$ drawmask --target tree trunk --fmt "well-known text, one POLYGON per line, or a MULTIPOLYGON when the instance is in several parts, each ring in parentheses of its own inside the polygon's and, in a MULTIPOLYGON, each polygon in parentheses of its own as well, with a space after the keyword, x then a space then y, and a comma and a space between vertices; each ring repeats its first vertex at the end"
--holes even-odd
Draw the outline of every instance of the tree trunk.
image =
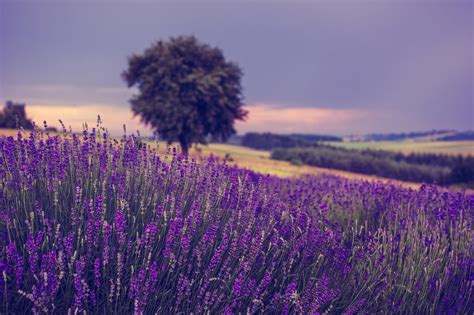
POLYGON ((184 155, 188 155, 188 143, 186 141, 182 140, 180 142, 180 147, 181 145, 182 152, 184 155))

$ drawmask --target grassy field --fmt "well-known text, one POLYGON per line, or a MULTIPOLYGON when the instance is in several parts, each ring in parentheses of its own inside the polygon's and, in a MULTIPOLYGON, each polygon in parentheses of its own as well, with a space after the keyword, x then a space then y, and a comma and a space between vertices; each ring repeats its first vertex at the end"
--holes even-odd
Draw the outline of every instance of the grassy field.
POLYGON ((329 145, 340 146, 351 149, 375 149, 395 151, 406 153, 430 153, 449 154, 474 155, 474 141, 419 141, 382 141, 378 142, 327 142, 329 145))
MULTIPOLYGON (((15 129, 0 129, 0 136, 11 136, 16 137, 18 133, 19 132, 15 129)), ((25 135, 29 135, 29 131, 22 131, 22 135, 25 136, 25 135)))

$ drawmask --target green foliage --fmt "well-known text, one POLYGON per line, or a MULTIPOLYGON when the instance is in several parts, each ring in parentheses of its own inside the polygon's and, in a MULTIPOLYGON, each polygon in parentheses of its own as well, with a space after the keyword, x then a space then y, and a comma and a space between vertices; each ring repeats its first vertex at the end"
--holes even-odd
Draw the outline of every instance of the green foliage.
POLYGON ((136 86, 140 92, 130 100, 133 113, 141 117, 142 122, 153 127, 168 142, 176 141, 180 143, 184 152, 187 153, 188 147, 193 143, 200 143, 205 144, 207 137, 211 136, 213 140, 224 141, 235 133, 234 120, 243 120, 247 113, 242 107, 241 78, 242 72, 238 65, 232 62, 226 61, 221 50, 199 42, 194 36, 181 36, 164 41, 160 40, 142 53, 133 55, 128 60, 129 67, 122 75, 129 87, 136 86))
POLYGON ((471 131, 458 132, 454 134, 446 136, 440 138, 439 141, 470 141, 474 140, 474 131, 470 130, 471 131))
POLYGON ((429 131, 416 132, 400 133, 377 134, 369 134, 362 137, 365 141, 396 141, 412 139, 416 139, 422 137, 436 136, 452 132, 451 130, 433 130, 429 131))
POLYGON ((244 135, 241 142, 241 145, 259 150, 271 150, 275 148, 282 148, 305 147, 310 146, 314 143, 301 139, 295 138, 287 135, 281 135, 269 133, 259 133, 249 132, 244 135))
POLYGON ((25 106, 27 105, 19 103, 15 103, 11 101, 7 101, 4 108, 0 113, 0 128, 8 128, 12 129, 15 128, 20 127, 27 130, 33 130, 33 124, 31 120, 26 117, 25 106))
POLYGON ((278 148, 307 147, 317 145, 317 142, 328 141, 341 142, 343 138, 328 135, 306 134, 298 134, 282 135, 271 133, 264 133, 248 132, 242 138, 240 144, 244 146, 259 150, 270 150, 278 148))
POLYGON ((324 142, 328 141, 335 142, 341 142, 344 140, 340 137, 331 135, 313 134, 290 134, 289 136, 295 139, 300 139, 305 141, 316 142, 324 142))
POLYGON ((297 161, 309 165, 350 171, 365 174, 375 175, 383 177, 415 182, 435 183, 445 185, 462 183, 472 185, 474 180, 474 157, 453 156, 430 154, 412 154, 406 155, 399 153, 377 150, 353 150, 323 145, 316 145, 312 147, 280 148, 273 150, 271 157, 276 160, 297 161))
POLYGON ((290 162, 291 164, 296 166, 300 166, 304 165, 303 161, 301 159, 297 158, 294 158, 290 160, 290 162))

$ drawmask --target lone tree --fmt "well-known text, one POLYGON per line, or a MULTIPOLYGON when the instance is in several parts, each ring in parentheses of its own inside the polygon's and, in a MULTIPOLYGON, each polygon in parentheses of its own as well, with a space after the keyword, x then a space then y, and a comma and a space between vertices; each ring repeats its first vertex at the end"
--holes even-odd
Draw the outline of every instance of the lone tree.
POLYGON ((235 132, 234 125, 234 120, 244 120, 248 112, 242 108, 241 76, 242 72, 238 65, 232 62, 226 61, 221 50, 199 42, 194 36, 181 36, 164 41, 160 40, 147 49, 141 54, 135 54, 128 58, 128 68, 122 75, 128 86, 138 88, 139 93, 133 96, 130 101, 134 115, 140 116, 142 122, 153 127, 168 143, 178 140, 184 154, 188 154, 188 148, 194 143, 206 144, 209 136, 214 140, 226 141, 235 132))

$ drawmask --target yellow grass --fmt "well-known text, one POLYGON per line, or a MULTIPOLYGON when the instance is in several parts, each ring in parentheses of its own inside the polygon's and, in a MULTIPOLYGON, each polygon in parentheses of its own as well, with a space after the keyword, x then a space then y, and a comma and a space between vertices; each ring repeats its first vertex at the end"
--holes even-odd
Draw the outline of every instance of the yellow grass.
MULTIPOLYGON (((18 130, 14 129, 0 129, 0 136, 11 136, 16 137, 18 133, 18 130)), ((25 136, 29 135, 30 131, 22 131, 22 135, 25 136)))

